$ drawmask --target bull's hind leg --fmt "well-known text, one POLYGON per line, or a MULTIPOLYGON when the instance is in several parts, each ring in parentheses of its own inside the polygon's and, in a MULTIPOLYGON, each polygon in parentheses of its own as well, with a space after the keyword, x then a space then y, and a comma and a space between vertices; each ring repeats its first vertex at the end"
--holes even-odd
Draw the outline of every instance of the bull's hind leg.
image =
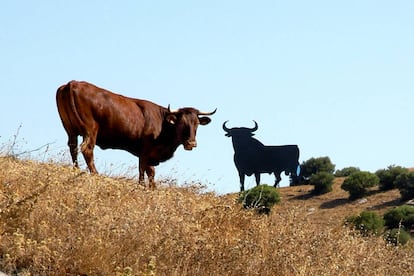
POLYGON ((81 151, 87 164, 88 168, 91 173, 96 174, 98 173, 95 166, 94 161, 94 155, 93 151, 96 143, 97 130, 92 132, 92 134, 88 134, 83 137, 83 141, 81 145, 81 151))
POLYGON ((79 168, 78 159, 77 161, 78 149, 78 139, 77 135, 70 135, 68 140, 68 144, 70 151, 71 156, 73 164, 76 168, 79 168))
POLYGON ((281 175, 280 177, 281 172, 274 172, 275 178, 275 182, 274 186, 275 188, 278 187, 279 184, 281 180, 281 175))

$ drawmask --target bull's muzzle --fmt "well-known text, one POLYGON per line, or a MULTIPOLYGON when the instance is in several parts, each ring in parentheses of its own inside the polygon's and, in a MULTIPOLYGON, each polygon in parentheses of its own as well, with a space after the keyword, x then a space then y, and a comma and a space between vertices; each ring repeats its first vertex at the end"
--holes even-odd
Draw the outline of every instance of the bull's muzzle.
POLYGON ((197 142, 195 141, 186 141, 184 144, 184 149, 187 150, 191 150, 197 146, 197 142))

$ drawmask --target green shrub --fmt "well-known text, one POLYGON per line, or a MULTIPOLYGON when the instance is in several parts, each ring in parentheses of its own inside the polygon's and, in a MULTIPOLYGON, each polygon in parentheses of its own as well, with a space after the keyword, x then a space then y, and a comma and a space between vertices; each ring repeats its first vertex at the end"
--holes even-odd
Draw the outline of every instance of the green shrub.
POLYGON ((403 229, 395 228, 385 232, 384 239, 389 243, 397 246, 398 245, 404 245, 411 239, 411 235, 406 231, 403 229))
POLYGON ((256 209, 258 213, 263 213, 268 214, 274 204, 280 202, 280 196, 278 191, 274 187, 266 185, 260 185, 248 190, 247 190, 240 194, 238 201, 243 204, 243 208, 252 208, 256 209))
POLYGON ((413 199, 414 197, 414 172, 407 172, 399 175, 397 177, 395 181, 395 186, 399 189, 402 199, 402 200, 406 200, 413 199))
POLYGON ((347 167, 340 170, 338 170, 335 172, 335 176, 338 177, 346 177, 350 175, 355 172, 359 172, 361 170, 357 167, 347 167))
POLYGON ((352 216, 348 218, 347 218, 346 222, 352 225, 353 228, 359 230, 364 236, 373 235, 377 235, 381 234, 384 227, 384 219, 376 213, 371 211, 363 211, 357 216, 352 216))
POLYGON ((388 212, 384 214, 385 225, 389 228, 400 228, 400 225, 401 226, 408 230, 414 227, 414 206, 404 205, 397 207, 388 211, 388 212))
POLYGON ((351 200, 364 197, 367 193, 368 191, 367 189, 374 186, 378 184, 379 180, 379 178, 374 174, 369 172, 363 171, 359 171, 361 172, 356 172, 351 174, 348 178, 346 178, 341 186, 342 189, 349 192, 351 200))
POLYGON ((335 166, 331 161, 329 157, 319 157, 317 158, 311 158, 308 160, 302 163, 301 166, 300 171, 301 169, 300 175, 302 178, 302 182, 306 183, 304 184, 309 184, 309 179, 312 175, 317 173, 320 172, 327 172, 333 174, 335 170, 335 166))
POLYGON ((396 179, 400 174, 407 173, 408 169, 400 166, 396 166, 392 165, 385 169, 378 170, 375 174, 379 177, 380 181, 379 182, 379 186, 380 190, 384 191, 389 190, 396 188, 396 179))
POLYGON ((328 172, 323 172, 323 171, 312 175, 310 179, 310 183, 314 185, 314 190, 311 192, 316 195, 324 194, 332 191, 332 186, 334 179, 334 175, 328 172))

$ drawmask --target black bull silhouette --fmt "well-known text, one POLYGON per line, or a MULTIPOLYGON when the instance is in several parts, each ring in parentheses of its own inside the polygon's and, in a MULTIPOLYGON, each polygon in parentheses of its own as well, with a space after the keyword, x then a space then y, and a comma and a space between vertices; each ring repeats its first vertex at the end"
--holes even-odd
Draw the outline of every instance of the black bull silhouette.
POLYGON ((256 139, 251 137, 255 135, 254 132, 258 129, 258 125, 256 121, 254 121, 256 127, 252 128, 241 127, 229 128, 225 127, 228 121, 224 121, 222 128, 226 132, 225 136, 233 138, 232 140, 234 151, 234 162, 239 174, 240 180, 240 187, 241 191, 244 191, 244 185, 245 175, 250 176, 254 173, 257 185, 260 185, 260 173, 273 173, 276 177, 274 187, 278 185, 281 180, 280 174, 283 170, 286 175, 296 176, 299 163, 299 149, 297 145, 270 146, 266 146, 256 139))

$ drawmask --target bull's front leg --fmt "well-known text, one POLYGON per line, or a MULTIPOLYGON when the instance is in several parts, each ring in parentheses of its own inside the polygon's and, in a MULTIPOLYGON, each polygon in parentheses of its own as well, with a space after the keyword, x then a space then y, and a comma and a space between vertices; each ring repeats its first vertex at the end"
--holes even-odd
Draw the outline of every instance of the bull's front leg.
POLYGON ((139 178, 138 182, 140 186, 141 185, 145 187, 146 186, 145 183, 145 173, 146 169, 147 165, 146 167, 146 162, 142 159, 140 157, 139 162, 139 178))
POLYGON ((155 170, 154 166, 147 166, 146 168, 146 172, 149 182, 149 187, 151 190, 155 190, 156 186, 154 178, 155 176, 155 170))
POLYGON ((139 184, 145 187, 146 187, 145 182, 145 174, 147 175, 149 184, 148 184, 150 189, 153 190, 156 188, 154 177, 155 177, 155 170, 154 166, 151 166, 147 165, 147 161, 144 159, 139 158, 139 184))
POLYGON ((260 184, 260 173, 255 173, 256 185, 259 186, 260 184))
POLYGON ((240 191, 242 192, 244 191, 244 187, 245 175, 243 173, 239 172, 240 184, 240 191))

